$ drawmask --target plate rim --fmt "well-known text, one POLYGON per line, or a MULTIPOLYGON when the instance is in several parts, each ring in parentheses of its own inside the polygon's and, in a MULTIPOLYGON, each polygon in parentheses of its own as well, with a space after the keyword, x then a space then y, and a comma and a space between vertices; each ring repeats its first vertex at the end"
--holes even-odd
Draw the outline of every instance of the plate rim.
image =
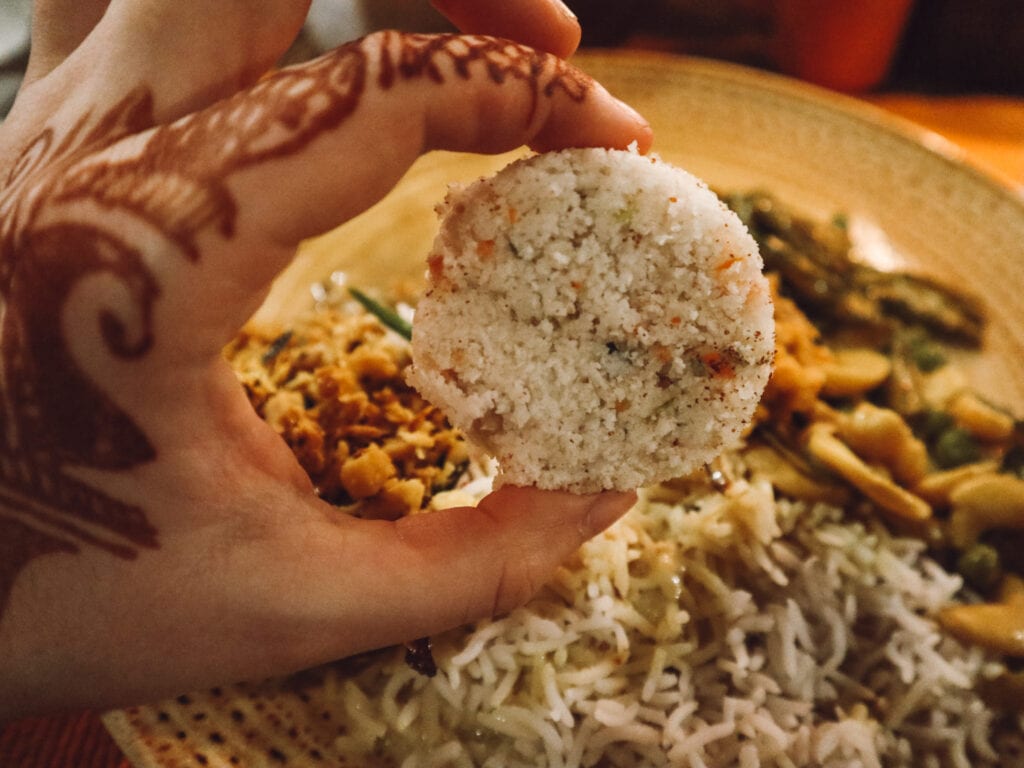
MULTIPOLYGON (((1024 190, 1019 191, 1014 180, 974 156, 966 149, 941 133, 858 96, 833 90, 773 71, 739 63, 688 54, 652 50, 600 48, 580 48, 568 61, 594 77, 587 69, 588 61, 603 61, 630 69, 632 64, 641 64, 646 67, 667 67, 749 87, 755 86, 790 99, 813 105, 876 129, 881 129, 913 146, 914 150, 924 152, 969 175, 975 181, 997 193, 1018 210, 1024 221, 1024 190)), ((659 134, 655 131, 655 152, 659 134)))

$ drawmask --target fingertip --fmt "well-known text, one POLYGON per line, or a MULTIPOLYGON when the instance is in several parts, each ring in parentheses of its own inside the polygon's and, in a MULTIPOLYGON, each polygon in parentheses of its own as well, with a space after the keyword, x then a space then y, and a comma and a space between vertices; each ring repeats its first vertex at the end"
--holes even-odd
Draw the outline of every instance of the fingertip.
POLYGON ((560 49, 550 51, 561 58, 567 58, 577 51, 582 39, 582 29, 578 19, 567 6, 559 2, 558 8, 563 17, 564 31, 562 35, 558 39, 560 42, 560 49))
POLYGON ((635 127, 635 140, 637 144, 637 149, 640 154, 647 154, 652 147, 654 139, 653 129, 645 118, 634 112, 639 119, 635 127))
POLYGON ((345 563, 348 575, 345 592, 358 594, 374 608, 377 619, 372 638, 363 638, 360 642, 376 645, 437 632, 481 617, 503 614, 528 600, 547 582, 554 570, 582 544, 611 525, 630 509, 636 498, 634 493, 607 492, 585 495, 506 484, 487 496, 475 507, 455 507, 402 518, 394 523, 360 520, 345 525, 345 547, 333 559, 345 563), (378 579, 384 565, 390 574, 385 583, 378 579))
POLYGON ((626 149, 635 143, 637 151, 646 155, 653 143, 653 130, 646 118, 628 104, 610 95, 602 86, 595 84, 593 97, 595 105, 594 116, 582 121, 569 114, 559 114, 547 123, 529 143, 530 148, 538 152, 552 151, 572 147, 605 147, 611 149, 626 149))
POLYGON ((562 522, 573 521, 582 541, 590 538, 604 530, 620 518, 636 503, 636 492, 608 491, 590 494, 575 494, 567 491, 545 490, 529 487, 506 485, 493 492, 480 502, 479 506, 494 512, 501 510, 517 510, 519 515, 528 515, 541 519, 551 517, 562 522))
POLYGON ((617 521, 633 507, 637 500, 637 494, 633 492, 605 492, 594 497, 583 520, 581 532, 584 538, 589 539, 605 530, 617 521))

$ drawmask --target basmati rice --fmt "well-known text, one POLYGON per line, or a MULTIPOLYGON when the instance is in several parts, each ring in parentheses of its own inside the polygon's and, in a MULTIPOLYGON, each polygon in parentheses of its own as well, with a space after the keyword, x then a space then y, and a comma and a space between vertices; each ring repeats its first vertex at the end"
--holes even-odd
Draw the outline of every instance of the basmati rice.
POLYGON ((775 498, 769 483, 739 479, 722 493, 696 480, 686 490, 649 489, 625 519, 583 547, 535 600, 511 613, 435 638, 437 677, 412 676, 398 653, 337 687, 339 701, 374 738, 357 753, 371 765, 512 766, 741 766, 994 766, 1023 745, 1021 717, 992 711, 975 691, 978 681, 1002 669, 996 660, 943 634, 929 615, 956 595, 961 581, 930 559, 919 541, 893 535, 879 523, 824 504, 809 506, 775 498), (429 762, 406 762, 429 753, 429 762))

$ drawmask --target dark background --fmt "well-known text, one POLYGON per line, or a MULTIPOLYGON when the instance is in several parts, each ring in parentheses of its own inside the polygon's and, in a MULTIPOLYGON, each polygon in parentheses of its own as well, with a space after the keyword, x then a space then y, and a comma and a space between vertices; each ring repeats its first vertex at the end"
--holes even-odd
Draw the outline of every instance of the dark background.
MULTIPOLYGON (((1024 95, 1024 0, 916 0, 911 7, 885 77, 870 90, 906 90, 940 94, 983 93, 1024 95)), ((584 44, 601 46, 625 44, 719 58, 771 69, 779 69, 776 3, 766 0, 639 0, 630 4, 617 0, 567 0, 584 25, 584 44)), ((807 0, 808 5, 827 3, 839 13, 857 8, 859 0, 807 0)))

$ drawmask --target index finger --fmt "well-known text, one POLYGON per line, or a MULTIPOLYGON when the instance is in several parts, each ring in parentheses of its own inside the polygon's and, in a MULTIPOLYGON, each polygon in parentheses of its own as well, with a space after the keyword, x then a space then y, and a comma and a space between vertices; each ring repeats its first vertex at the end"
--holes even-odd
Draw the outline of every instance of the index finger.
POLYGON ((464 33, 488 35, 508 38, 565 59, 578 48, 581 37, 581 30, 577 18, 561 0, 521 0, 511 3, 506 0, 432 0, 432 4, 464 33))

